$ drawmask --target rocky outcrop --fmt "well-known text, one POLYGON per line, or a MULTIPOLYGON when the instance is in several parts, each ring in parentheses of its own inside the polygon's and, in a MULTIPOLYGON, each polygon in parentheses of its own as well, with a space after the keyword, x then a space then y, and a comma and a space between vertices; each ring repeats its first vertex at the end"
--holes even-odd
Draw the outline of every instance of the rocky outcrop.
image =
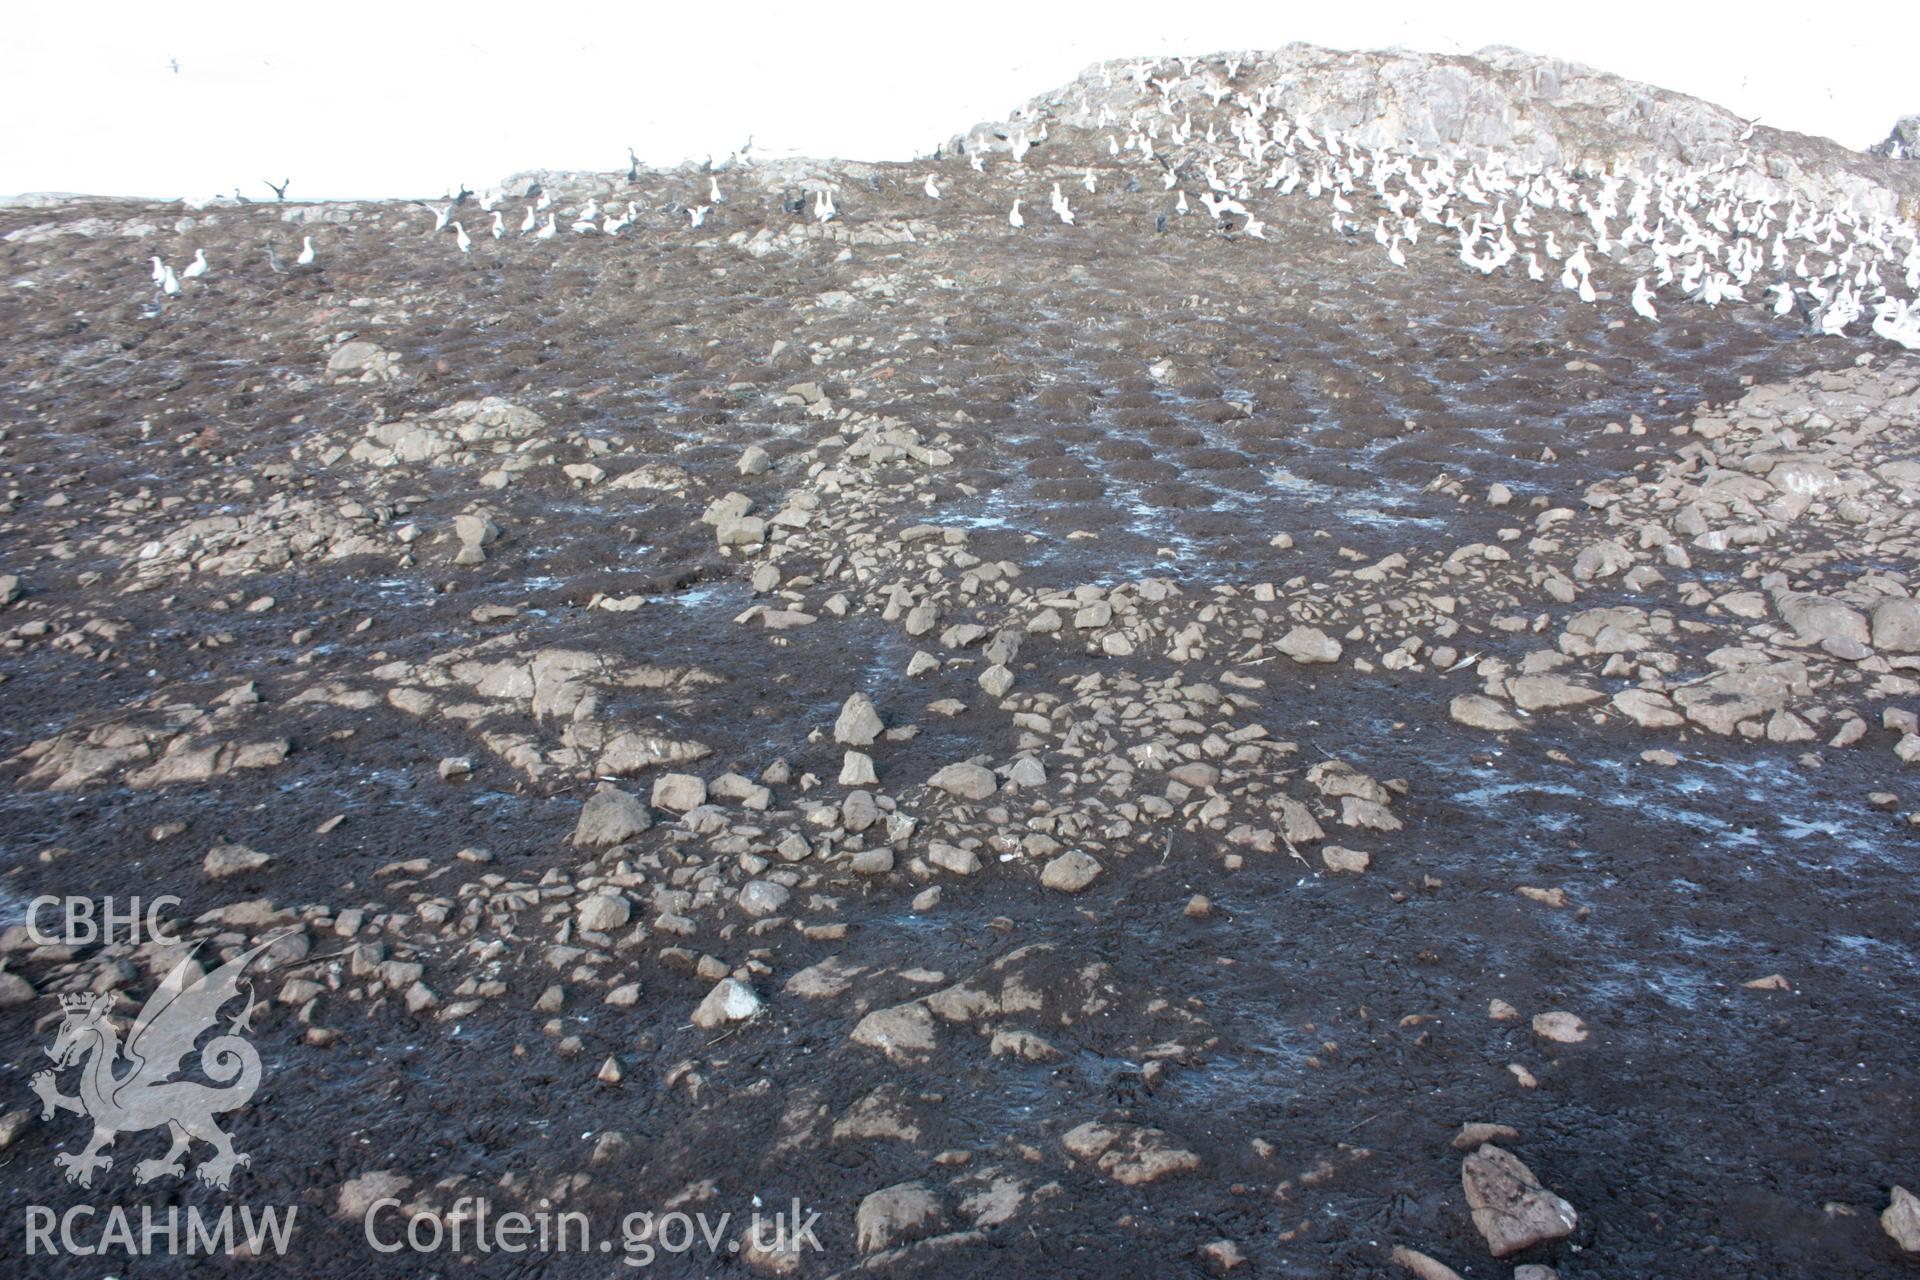
POLYGON ((1897 122, 1885 140, 1869 149, 1869 154, 1889 160, 1920 160, 1920 113, 1902 118, 1897 122))
POLYGON ((1193 60, 1122 59, 1095 64, 1067 86, 1032 99, 1010 121, 983 124, 948 141, 949 150, 1006 150, 1028 144, 1057 150, 1073 131, 1124 132, 1130 112, 1177 99, 1181 115, 1190 111, 1200 132, 1216 110, 1236 111, 1235 98, 1255 100, 1264 92, 1285 116, 1365 146, 1405 149, 1425 154, 1455 152, 1478 161, 1499 150, 1512 168, 1685 164, 1703 166, 1752 160, 1759 180, 1777 195, 1836 202, 1888 214, 1920 206, 1920 172, 1827 140, 1757 125, 1720 106, 1567 61, 1496 45, 1466 56, 1396 50, 1347 52, 1296 42, 1276 51, 1227 53, 1193 60))

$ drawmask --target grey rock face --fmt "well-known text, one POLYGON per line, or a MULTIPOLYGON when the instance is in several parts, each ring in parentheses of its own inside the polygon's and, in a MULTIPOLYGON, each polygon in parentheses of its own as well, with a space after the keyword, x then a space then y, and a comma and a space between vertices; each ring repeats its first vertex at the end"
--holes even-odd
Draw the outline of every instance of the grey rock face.
MULTIPOLYGON (((1756 155, 1780 197, 1839 201, 1889 215, 1920 200, 1920 167, 1892 161, 1886 144, 1865 154, 1834 141, 1759 126, 1708 102, 1562 60, 1495 45, 1464 56, 1395 50, 1346 52, 1296 42, 1275 51, 1228 53, 1242 62, 1231 88, 1251 96, 1271 87, 1278 110, 1322 133, 1330 128, 1359 145, 1463 154, 1476 162, 1498 149, 1517 167, 1681 163, 1706 166, 1756 155)), ((1064 130, 1098 130, 1103 108, 1124 120, 1132 108, 1159 97, 1127 74, 1140 59, 1096 63, 1071 84, 1027 102, 1014 123, 984 123, 948 142, 949 151, 1004 150, 1024 138, 1041 158, 1064 130)), ((1894 130, 1908 157, 1913 154, 1912 120, 1894 130)))
POLYGON ((1869 149, 1870 154, 1890 160, 1920 160, 1920 114, 1906 116, 1898 121, 1885 140, 1869 149))

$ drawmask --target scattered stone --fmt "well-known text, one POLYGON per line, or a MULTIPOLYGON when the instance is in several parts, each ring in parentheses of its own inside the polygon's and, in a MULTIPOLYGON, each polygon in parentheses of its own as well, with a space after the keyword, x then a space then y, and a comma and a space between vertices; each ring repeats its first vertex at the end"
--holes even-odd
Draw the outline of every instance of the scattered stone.
POLYGON ((682 773, 667 773, 655 779, 651 794, 651 804, 653 808, 685 814, 699 808, 707 802, 707 784, 700 776, 682 773))
POLYGON ((1094 1165, 1106 1177, 1126 1187, 1150 1184, 1168 1176, 1198 1169, 1201 1163, 1197 1154, 1175 1146, 1164 1131, 1122 1123, 1109 1125, 1098 1122, 1087 1122, 1068 1131, 1062 1142, 1070 1154, 1094 1165))
POLYGON ((1565 1011, 1551 1011, 1534 1016, 1531 1023, 1534 1034, 1563 1045, 1581 1043, 1588 1039, 1589 1033, 1585 1023, 1577 1016, 1565 1011))
POLYGON ((210 878, 219 879, 241 874, 261 868, 273 861, 272 856, 237 844, 218 845, 208 851, 203 862, 204 873, 210 878))
POLYGON ((1505 1125, 1490 1123, 1466 1123, 1451 1141, 1454 1149, 1462 1151, 1476 1150, 1485 1143, 1496 1141, 1517 1141, 1520 1135, 1517 1130, 1505 1125))
POLYGON ((1462 1280, 1460 1274, 1426 1254, 1404 1246, 1396 1246, 1391 1252, 1391 1260, 1398 1266, 1422 1280, 1462 1280))
POLYGON ((335 1217, 356 1222, 364 1220, 374 1204, 384 1199, 399 1197, 412 1183, 412 1179, 389 1169, 361 1175, 346 1182, 339 1188, 336 1198, 335 1217))
POLYGON ((1247 1262, 1245 1254, 1235 1242, 1229 1239, 1219 1239, 1203 1245, 1198 1252, 1201 1261, 1211 1274, 1224 1275, 1237 1269, 1247 1262))
POLYGON ((584 897, 576 910, 580 929, 601 933, 606 933, 624 927, 631 919, 631 906, 625 896, 614 892, 599 892, 584 897))
POLYGON ((583 805, 572 838, 575 847, 602 847, 620 844, 651 829, 652 813, 639 798, 617 788, 611 783, 601 782, 583 805))
POLYGON ((908 1061, 933 1049, 935 1043, 933 1015, 923 1003, 916 1001, 868 1013, 856 1026, 849 1037, 856 1043, 880 1050, 894 1061, 908 1061))
POLYGON ((945 766, 928 779, 930 785, 958 798, 977 801, 991 797, 998 790, 998 782, 991 770, 972 763, 958 763, 945 766))
POLYGON ((1341 644, 1316 627, 1296 626, 1290 630, 1275 643, 1279 651, 1300 664, 1318 664, 1339 662, 1343 651, 1341 644))
POLYGON ((873 758, 865 753, 849 749, 844 754, 842 767, 837 779, 840 785, 852 787, 867 787, 877 785, 878 779, 873 758))
POLYGON ((1066 893, 1078 893, 1092 884, 1102 873, 1103 867, 1095 858, 1079 850, 1070 850, 1050 860, 1042 870, 1041 882, 1044 887, 1066 893))
POLYGON ((848 697, 839 714, 834 729, 834 739, 839 744, 858 747, 870 745, 878 739, 885 727, 875 707, 866 694, 857 692, 848 697))
POLYGON ((1495 699, 1477 694, 1455 696, 1449 705, 1449 714, 1453 720, 1469 727, 1494 732, 1510 732, 1523 728, 1523 722, 1509 712, 1495 699))
POLYGON ((1897 1185, 1892 1188, 1890 1203, 1880 1216, 1880 1222, 1887 1235, 1908 1253, 1920 1253, 1920 1199, 1903 1187, 1897 1185))
POLYGON ((1330 872, 1338 874, 1360 874, 1365 872, 1370 864, 1370 855, 1365 852, 1331 845, 1321 847, 1321 854, 1324 864, 1330 872))
POLYGON ((1488 1142, 1464 1158, 1462 1169, 1463 1187, 1475 1226, 1486 1240, 1493 1257, 1504 1257, 1539 1243, 1562 1239, 1574 1232, 1579 1217, 1567 1202, 1545 1189, 1527 1166, 1506 1150, 1488 1142))
POLYGON ((946 1213, 937 1194, 923 1182, 907 1182, 885 1188, 864 1197, 856 1213, 856 1249, 864 1256, 934 1234, 946 1226, 946 1213))
POLYGON ((732 977, 723 979, 710 990, 693 1012, 691 1020, 695 1026, 705 1029, 714 1029, 731 1024, 747 1021, 757 1016, 764 1006, 762 1000, 752 988, 732 977))

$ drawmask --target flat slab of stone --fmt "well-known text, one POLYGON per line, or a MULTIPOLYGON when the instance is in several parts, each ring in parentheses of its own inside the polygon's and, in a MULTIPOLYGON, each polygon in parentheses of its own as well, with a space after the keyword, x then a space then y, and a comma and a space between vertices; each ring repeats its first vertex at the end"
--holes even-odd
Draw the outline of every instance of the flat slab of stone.
POLYGON ((1570 1204, 1542 1186, 1530 1168, 1511 1153, 1489 1142, 1464 1158, 1462 1169, 1463 1190, 1476 1228, 1483 1235, 1494 1258, 1504 1257, 1539 1243, 1565 1238, 1575 1230, 1579 1217, 1570 1204))

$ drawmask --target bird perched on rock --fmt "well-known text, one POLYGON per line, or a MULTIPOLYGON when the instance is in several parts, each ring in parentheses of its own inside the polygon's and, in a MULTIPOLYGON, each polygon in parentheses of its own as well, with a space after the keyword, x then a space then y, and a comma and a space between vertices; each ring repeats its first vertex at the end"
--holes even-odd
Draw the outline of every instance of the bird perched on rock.
POLYGON ((534 235, 535 240, 551 240, 557 234, 557 215, 549 211, 546 221, 534 235))
POLYGON ((152 279, 155 284, 161 283, 165 276, 166 268, 161 258, 157 255, 151 257, 151 273, 152 279))
POLYGON ((296 259, 297 266, 312 266, 317 258, 310 236, 304 236, 303 241, 303 249, 296 259))
POLYGON ((504 217, 501 211, 497 209, 492 212, 491 236, 497 240, 502 238, 506 232, 506 227, 504 217))
POLYGON ((182 273, 182 278, 189 279, 202 278, 210 268, 203 249, 196 249, 193 262, 188 265, 182 273))
POLYGON ((178 295, 181 291, 181 286, 173 269, 169 267, 163 267, 159 284, 162 291, 168 296, 178 295))
POLYGON ((711 207, 703 205, 688 210, 691 227, 698 228, 702 226, 711 207))
POLYGON ((1021 211, 1022 198, 1016 198, 1008 215, 1008 222, 1011 227, 1017 229, 1025 227, 1025 219, 1021 211))
POLYGON ((459 221, 454 221, 452 225, 456 234, 456 245, 463 254, 470 254, 472 249, 472 240, 459 221))
POLYGON ((831 192, 824 188, 816 192, 814 215, 815 219, 823 224, 834 218, 837 213, 833 200, 831 192))
POLYGON ((938 200, 942 198, 941 193, 936 183, 936 176, 930 173, 925 179, 923 186, 924 194, 931 199, 938 200))

